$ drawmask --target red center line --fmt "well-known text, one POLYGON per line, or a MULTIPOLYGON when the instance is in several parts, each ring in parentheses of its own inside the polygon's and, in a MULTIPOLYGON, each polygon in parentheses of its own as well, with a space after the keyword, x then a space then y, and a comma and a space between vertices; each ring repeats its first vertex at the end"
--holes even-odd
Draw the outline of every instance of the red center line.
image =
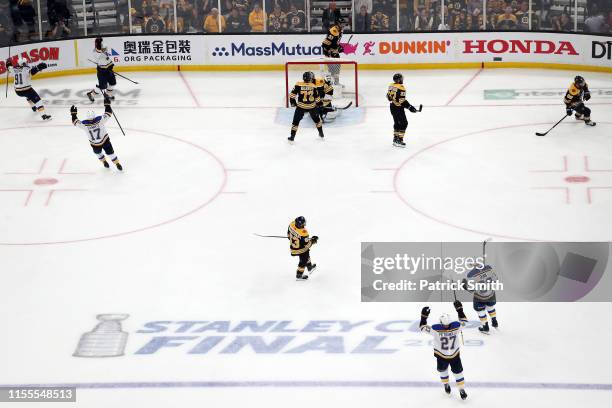
POLYGON ((463 86, 445 105, 446 106, 450 105, 466 88, 470 85, 483 70, 482 66, 463 86))
POLYGON ((201 106, 198 100, 189 83, 182 73, 183 72, 179 70, 178 72, 184 84, 188 90, 196 106, 196 107, 200 108, 201 106))

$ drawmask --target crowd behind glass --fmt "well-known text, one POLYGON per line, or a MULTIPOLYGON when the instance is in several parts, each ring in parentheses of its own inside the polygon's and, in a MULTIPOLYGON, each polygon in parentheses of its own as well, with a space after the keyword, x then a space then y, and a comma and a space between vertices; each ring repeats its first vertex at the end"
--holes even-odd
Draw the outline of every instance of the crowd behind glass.
POLYGON ((334 1, 324 0, 0 0, 0 46, 28 41, 57 39, 91 35, 126 33, 242 33, 255 32, 281 33, 324 32, 336 19, 343 18, 346 32, 364 33, 371 32, 402 31, 408 32, 454 30, 549 30, 571 32, 612 33, 612 1, 606 0, 338 0, 334 1))

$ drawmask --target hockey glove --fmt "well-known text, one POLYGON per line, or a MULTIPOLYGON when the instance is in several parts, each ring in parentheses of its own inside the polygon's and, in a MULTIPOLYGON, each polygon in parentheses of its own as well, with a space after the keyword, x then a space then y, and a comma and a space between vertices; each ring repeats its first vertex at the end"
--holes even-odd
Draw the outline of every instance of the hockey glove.
POLYGON ((41 70, 48 68, 48 65, 47 64, 43 62, 43 63, 38 64, 37 67, 40 71, 41 70))
POLYGON ((591 98, 590 92, 585 92, 584 95, 584 99, 585 101, 589 101, 591 98))
POLYGON ((408 109, 409 109, 410 112, 414 113, 418 112, 417 111, 416 107, 415 107, 411 105, 410 105, 408 109))
POLYGON ((318 236, 314 236, 311 238, 311 242, 314 244, 316 244, 318 241, 319 237, 318 236))
POLYGON ((6 62, 6 67, 12 67, 13 64, 12 63, 11 59, 7 59, 6 62))
POLYGON ((70 113, 73 115, 76 115, 78 111, 77 107, 73 105, 72 105, 70 109, 70 113))
POLYGON ((430 312, 430 308, 426 306, 422 308, 421 315, 422 317, 427 318, 429 316, 430 312))
POLYGON ((105 106, 109 106, 111 105, 111 101, 108 95, 104 94, 104 104, 105 106))
POLYGON ((295 100, 296 99, 291 98, 290 101, 290 105, 293 107, 295 107, 297 104, 295 100))
POLYGON ((572 109, 571 107, 567 107, 566 110, 566 112, 567 116, 571 116, 572 114, 572 109))
POLYGON ((340 45, 338 49, 339 53, 343 53, 344 51, 344 49, 342 45, 340 45))
POLYGON ((462 303, 460 301, 456 300, 453 304, 456 311, 458 312, 463 309, 462 303))

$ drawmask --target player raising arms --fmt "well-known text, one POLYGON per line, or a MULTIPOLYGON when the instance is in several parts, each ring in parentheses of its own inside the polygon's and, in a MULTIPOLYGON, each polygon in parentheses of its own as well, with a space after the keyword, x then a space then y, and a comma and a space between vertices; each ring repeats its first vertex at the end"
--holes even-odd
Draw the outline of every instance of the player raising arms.
POLYGON ((308 232, 305 227, 306 221, 303 216, 299 216, 292 222, 290 224, 287 231, 287 237, 290 242, 290 246, 291 256, 299 256, 299 261, 296 276, 296 280, 307 280, 309 276, 304 274, 305 268, 311 273, 317 266, 311 262, 310 255, 310 247, 318 242, 318 237, 314 235, 311 239, 308 232))
POLYGON ((6 60, 6 67, 11 69, 14 76, 14 89, 17 95, 26 98, 33 112, 38 112, 43 120, 51 120, 51 115, 46 114, 46 113, 39 94, 34 90, 31 84, 31 80, 32 76, 47 68, 47 64, 43 62, 33 67, 29 66, 28 61, 24 58, 19 58, 17 64, 13 66, 11 59, 6 60))
POLYGON ((582 76, 576 76, 573 83, 570 86, 566 93, 564 100, 566 107, 566 112, 568 116, 572 116, 572 111, 575 111, 575 120, 583 120, 586 125, 593 126, 597 124, 590 119, 591 110, 584 105, 584 101, 589 101, 591 97, 589 89, 587 84, 582 76))
POLYGON ((111 101, 106 94, 104 98, 105 111, 103 116, 96 116, 95 112, 89 110, 86 120, 80 121, 77 116, 78 111, 74 104, 70 109, 71 116, 73 124, 86 132, 91 146, 94 152, 105 168, 109 168, 109 164, 102 152, 103 150, 121 172, 123 168, 115 154, 110 138, 104 125, 112 115, 111 101))
POLYGON ((94 102, 94 95, 103 94, 107 95, 112 100, 114 100, 114 87, 116 84, 116 78, 113 70, 114 64, 107 51, 107 47, 104 46, 102 36, 95 39, 94 59, 97 69, 97 75, 98 83, 94 89, 86 94, 91 102, 94 102))
POLYGON ((290 103, 295 109, 290 136, 288 139, 291 144, 294 141, 299 125, 305 113, 309 114, 316 126, 320 137, 324 137, 322 126, 322 122, 319 115, 319 111, 317 106, 320 102, 320 97, 315 84, 314 72, 304 72, 303 77, 303 82, 297 82, 289 96, 290 103))
MULTIPOLYGON (((322 43, 322 49, 324 57, 333 58, 340 58, 340 53, 343 53, 343 48, 340 42, 342 35, 344 19, 340 18, 335 21, 329 28, 326 36, 322 43)), ((340 64, 330 64, 328 67, 333 79, 335 85, 339 84, 340 64)))
POLYGON ((498 328, 497 314, 495 309, 496 303, 496 294, 494 290, 468 290, 468 281, 475 284, 483 284, 498 281, 498 278, 490 265, 484 265, 481 269, 474 267, 467 275, 467 279, 462 280, 463 285, 468 291, 473 293, 473 306, 479 317, 481 324, 478 330, 484 334, 489 334, 489 329, 487 313, 491 319, 493 328, 498 328))
POLYGON ((389 85, 387 93, 387 98, 390 103, 390 111, 394 121, 394 132, 393 145, 399 147, 405 147, 406 145, 403 140, 408 123, 404 109, 408 109, 412 113, 420 112, 422 105, 418 110, 406 100, 406 90, 403 84, 403 76, 400 72, 393 75, 393 82, 389 85))
POLYGON ((451 393, 448 370, 449 364, 455 377, 456 382, 460 395, 463 400, 467 399, 467 394, 464 388, 464 382, 463 369, 460 354, 460 341, 461 328, 467 321, 461 302, 455 300, 454 307, 458 314, 459 321, 453 321, 448 314, 442 314, 439 319, 440 323, 431 326, 427 325, 427 320, 430 313, 430 308, 426 306, 421 310, 420 330, 433 336, 434 355, 437 361, 437 370, 439 373, 441 381, 447 394, 451 393))

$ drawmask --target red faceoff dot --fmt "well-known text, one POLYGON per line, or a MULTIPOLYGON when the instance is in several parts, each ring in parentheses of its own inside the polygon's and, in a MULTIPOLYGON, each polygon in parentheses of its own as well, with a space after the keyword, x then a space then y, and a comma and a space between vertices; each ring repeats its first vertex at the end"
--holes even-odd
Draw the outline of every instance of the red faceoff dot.
POLYGON ((35 180, 34 179, 34 184, 37 185, 53 185, 59 182, 58 181, 58 180, 54 178, 40 178, 35 180))
POLYGON ((565 178, 565 181, 569 183, 585 183, 589 181, 590 181, 589 177, 583 176, 569 176, 565 178))

